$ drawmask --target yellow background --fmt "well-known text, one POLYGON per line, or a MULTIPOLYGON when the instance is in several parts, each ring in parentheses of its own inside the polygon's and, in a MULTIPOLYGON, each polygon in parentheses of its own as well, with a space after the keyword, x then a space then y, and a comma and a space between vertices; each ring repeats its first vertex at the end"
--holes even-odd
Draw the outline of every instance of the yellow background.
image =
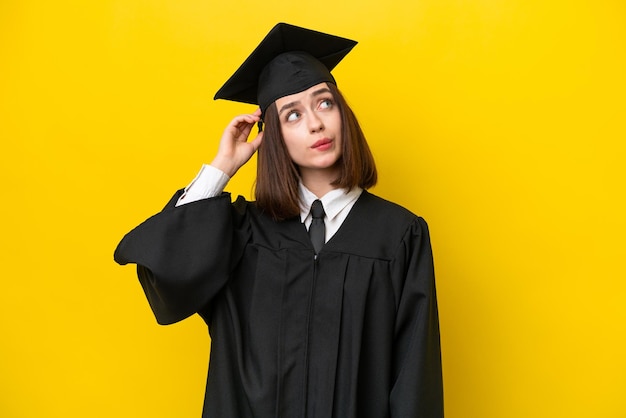
MULTIPOLYGON (((0 417, 200 417, 210 342, 198 317, 167 328, 156 325, 131 267, 114 265, 111 254, 124 233, 161 208, 174 190, 187 184, 214 153, 223 128, 234 114, 252 111, 254 107, 211 100, 214 93, 276 21, 285 21, 361 41, 334 74, 360 119, 378 161, 381 180, 374 192, 418 212, 429 221, 435 253, 442 333, 447 418, 626 417, 626 200, 624 196, 626 147, 626 4, 621 0, 451 0, 311 2, 276 1, 142 0, 58 1, 4 0, 0 2, 0 176, 1 186, 0 417)), ((228 190, 249 197, 255 168, 250 164, 233 180, 228 190)))

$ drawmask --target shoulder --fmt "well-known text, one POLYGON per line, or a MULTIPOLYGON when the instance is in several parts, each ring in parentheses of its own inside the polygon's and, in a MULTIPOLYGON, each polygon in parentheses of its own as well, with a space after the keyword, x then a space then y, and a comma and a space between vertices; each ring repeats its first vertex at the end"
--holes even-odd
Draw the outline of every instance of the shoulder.
POLYGON ((408 219, 417 217, 418 216, 402 206, 398 204, 385 199, 374 194, 366 190, 364 190, 360 198, 368 207, 369 209, 382 211, 386 214, 394 214, 408 219))
POLYGON ((333 238, 329 243, 333 243, 328 248, 344 252, 356 254, 367 257, 380 259, 391 260, 395 258, 399 249, 414 241, 427 232, 423 219, 399 205, 365 191, 363 191, 337 235, 337 239, 333 238))
POLYGON ((372 224, 377 225, 373 229, 378 231, 378 237, 386 242, 387 248, 386 249, 389 259, 396 260, 399 256, 403 259, 419 254, 427 254, 430 250, 430 234, 428 225, 424 218, 414 213, 400 205, 377 196, 370 193, 364 195, 364 206, 367 207, 372 224))
POLYGON ((395 230, 396 229, 404 230, 414 224, 426 226, 426 223, 424 219, 402 206, 364 190, 359 201, 363 214, 374 221, 376 223, 395 230))

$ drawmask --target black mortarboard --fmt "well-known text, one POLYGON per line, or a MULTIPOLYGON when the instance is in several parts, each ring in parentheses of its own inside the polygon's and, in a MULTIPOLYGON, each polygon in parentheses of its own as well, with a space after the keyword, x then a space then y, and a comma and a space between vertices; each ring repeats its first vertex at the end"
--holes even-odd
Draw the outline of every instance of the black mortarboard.
POLYGON ((264 114, 269 105, 279 98, 300 92, 322 82, 336 82, 330 72, 357 43, 355 41, 279 22, 268 34, 244 62, 216 94, 214 99, 223 99, 259 105, 264 114))

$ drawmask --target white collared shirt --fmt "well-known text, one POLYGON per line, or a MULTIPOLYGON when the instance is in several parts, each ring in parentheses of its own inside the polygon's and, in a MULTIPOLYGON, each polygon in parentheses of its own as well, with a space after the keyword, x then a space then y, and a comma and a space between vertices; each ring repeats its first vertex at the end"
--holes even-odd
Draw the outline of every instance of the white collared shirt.
MULTIPOLYGON (((361 188, 356 187, 351 190, 339 189, 332 190, 320 198, 325 212, 324 220, 326 233, 325 242, 331 239, 341 226, 362 192, 361 188)), ((186 188, 176 205, 177 206, 216 196, 220 194, 230 179, 227 175, 220 170, 210 165, 204 164, 195 178, 186 188)), ((318 197, 300 183, 299 187, 300 207, 300 218, 308 230, 311 223, 310 206, 318 197)))
MULTIPOLYGON (((325 242, 328 242, 341 226, 355 203, 362 192, 361 188, 356 187, 349 191, 345 189, 335 189, 330 191, 320 198, 325 214, 324 218, 325 228, 325 242)), ((299 188, 300 204, 300 214, 301 220, 305 225, 308 231, 312 220, 310 209, 312 204, 318 197, 309 190, 300 182, 299 188)))

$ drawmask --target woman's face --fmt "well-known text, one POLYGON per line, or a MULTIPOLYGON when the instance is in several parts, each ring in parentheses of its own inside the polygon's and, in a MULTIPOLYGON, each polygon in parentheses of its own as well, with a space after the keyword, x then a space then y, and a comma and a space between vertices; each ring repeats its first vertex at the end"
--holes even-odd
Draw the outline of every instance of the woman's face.
POLYGON ((294 163, 299 166, 301 173, 308 171, 336 169, 335 165, 342 155, 341 120, 341 115, 331 92, 326 83, 321 83, 302 92, 280 98, 275 102, 281 126, 281 131, 289 154, 294 163))

